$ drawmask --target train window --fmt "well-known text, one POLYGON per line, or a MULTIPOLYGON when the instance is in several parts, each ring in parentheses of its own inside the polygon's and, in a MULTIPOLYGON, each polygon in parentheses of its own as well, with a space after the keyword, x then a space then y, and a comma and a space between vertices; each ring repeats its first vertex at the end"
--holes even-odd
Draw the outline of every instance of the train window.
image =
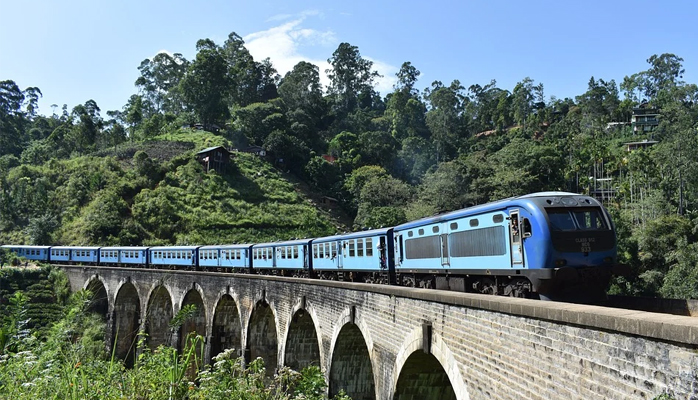
POLYGON ((366 247, 366 256, 368 257, 372 257, 373 255, 373 251, 372 238, 367 238, 366 241, 365 245, 366 247))
POLYGON ((419 229, 418 232, 419 235, 424 235, 424 229, 419 229))
POLYGON ((213 259, 216 259, 217 261, 218 257, 218 253, 217 251, 213 251, 213 259))
POLYGON ((355 255, 355 240, 350 240, 349 243, 349 257, 354 257, 355 255))
POLYGON ((325 243, 325 244, 324 248, 325 252, 324 254, 325 258, 330 258, 330 243, 325 243))
POLYGON ((409 231, 408 233, 408 237, 413 237, 414 233, 413 235, 413 231, 409 231))
POLYGON ((469 225, 472 227, 476 227, 479 226, 479 220, 477 219, 472 219, 469 221, 469 225))
POLYGON ((458 229, 458 223, 456 222, 452 222, 450 225, 450 229, 453 230, 454 230, 458 229))
POLYGON ((432 232, 434 233, 438 233, 439 231, 439 227, 437 226, 433 226, 432 228, 432 232))
POLYGON ((268 248, 267 251, 267 259, 272 259, 273 257, 273 250, 272 248, 268 248))
POLYGON ((293 257, 294 259, 298 259, 299 257, 299 250, 298 246, 297 246, 293 248, 293 257))
POLYGON ((313 258, 318 258, 318 246, 317 244, 313 244, 312 246, 313 250, 313 258))
POLYGON ((575 210, 571 211, 575 218, 578 227, 582 230, 606 230, 606 225, 604 219, 599 211, 594 209, 589 210, 575 210))
POLYGON ((504 219, 504 218, 502 214, 496 214, 498 215, 494 215, 493 218, 492 217, 494 223, 502 223, 504 219))
POLYGON ((331 245, 332 257, 333 259, 337 257, 338 248, 337 243, 338 242, 332 242, 331 245))
POLYGON ((364 240, 362 239, 358 239, 357 242, 357 257, 363 257, 364 249, 364 240))

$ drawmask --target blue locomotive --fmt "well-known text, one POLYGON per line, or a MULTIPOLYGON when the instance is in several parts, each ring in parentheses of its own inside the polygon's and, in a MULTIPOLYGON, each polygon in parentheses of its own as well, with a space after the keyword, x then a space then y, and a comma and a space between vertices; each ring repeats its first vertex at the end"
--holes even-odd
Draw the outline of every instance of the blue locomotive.
POLYGON ((594 300, 603 297, 617 260, 617 251, 614 227, 608 213, 597 200, 588 196, 563 192, 542 192, 497 201, 410 222, 393 227, 319 238, 255 244, 199 246, 121 247, 66 247, 2 245, 26 259, 41 261, 163 268, 182 268, 295 276, 453 290, 520 297, 538 297, 549 299, 594 300))

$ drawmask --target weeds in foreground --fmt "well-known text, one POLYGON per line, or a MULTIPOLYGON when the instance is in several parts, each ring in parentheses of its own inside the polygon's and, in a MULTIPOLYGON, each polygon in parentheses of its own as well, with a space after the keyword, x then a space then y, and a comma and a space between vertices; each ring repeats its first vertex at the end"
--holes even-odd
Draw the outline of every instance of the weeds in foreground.
MULTIPOLYGON (((144 335, 138 335, 138 355, 132 369, 127 369, 121 361, 105 351, 104 342, 105 326, 99 317, 88 312, 91 296, 88 291, 73 294, 63 318, 51 328, 45 340, 38 340, 34 333, 22 328, 22 309, 25 302, 19 294, 15 302, 10 326, 3 325, 2 348, 5 352, 0 355, 0 399, 86 399, 90 400, 113 399, 173 400, 184 399, 287 400, 327 400, 324 376, 318 367, 310 367, 298 372, 284 367, 270 380, 266 377, 263 359, 256 359, 246 366, 242 358, 234 357, 234 349, 227 350, 215 357, 212 365, 201 366, 203 337, 194 335, 187 336, 185 349, 179 354, 174 348, 162 346, 154 350, 147 348, 144 335)), ((185 310, 172 326, 176 329, 192 310, 185 310)), ((350 400, 345 394, 339 394, 334 400, 350 400)))

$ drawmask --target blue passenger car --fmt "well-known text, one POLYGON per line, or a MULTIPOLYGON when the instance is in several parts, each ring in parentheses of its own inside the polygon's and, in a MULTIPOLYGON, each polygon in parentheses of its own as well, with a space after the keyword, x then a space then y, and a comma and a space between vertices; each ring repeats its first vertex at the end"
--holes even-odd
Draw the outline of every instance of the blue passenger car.
POLYGON ((311 269, 311 262, 307 256, 310 239, 297 240, 269 243, 256 244, 251 247, 252 258, 252 268, 256 271, 264 271, 274 269, 284 273, 289 272, 298 275, 305 271, 309 273, 311 269))
POLYGON ((234 245, 226 245, 220 246, 221 250, 220 266, 226 268, 232 268, 236 270, 241 270, 250 271, 251 259, 251 244, 238 244, 234 245))
POLYGON ((311 265, 311 261, 308 255, 310 250, 308 250, 311 239, 300 239, 302 240, 283 241, 276 244, 275 248, 276 260, 275 259, 276 268, 280 270, 300 272, 298 271, 310 271, 311 265))
POLYGON ((392 249, 393 237, 392 227, 314 239, 311 244, 312 252, 312 262, 313 270, 321 276, 330 277, 332 272, 350 272, 353 280, 375 281, 382 275, 387 276, 394 269, 389 256, 392 249))
POLYGON ((200 246, 160 246, 158 247, 151 247, 149 250, 150 264, 154 266, 168 266, 191 267, 197 267, 198 265, 197 252, 200 246))
POLYGON ((0 247, 1 248, 8 249, 12 252, 18 256, 29 260, 42 261, 49 261, 50 253, 50 246, 17 245, 4 245, 0 247))
POLYGON ((60 246, 55 246, 50 248, 50 258, 51 262, 68 262, 71 260, 70 247, 60 246))
POLYGON ((106 264, 120 264, 137 265, 148 266, 148 247, 102 247, 100 250, 100 262, 106 264))
POLYGON ((239 244, 235 245, 224 245, 204 246, 199 249, 199 267, 211 267, 230 268, 234 270, 249 270, 250 265, 249 260, 251 244, 239 244))
POLYGON ((220 265, 221 246, 216 245, 212 246, 203 246, 198 249, 198 265, 203 268, 219 267, 220 265))
POLYGON ((81 263, 99 263, 99 251, 100 247, 88 246, 82 246, 78 247, 72 246, 57 246, 51 248, 51 261, 81 263))

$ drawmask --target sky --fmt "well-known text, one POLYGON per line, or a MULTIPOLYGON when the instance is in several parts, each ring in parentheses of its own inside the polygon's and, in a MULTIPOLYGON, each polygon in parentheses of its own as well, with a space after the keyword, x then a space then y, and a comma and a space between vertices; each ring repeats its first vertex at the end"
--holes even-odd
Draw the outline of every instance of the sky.
POLYGON ((301 60, 313 62, 324 72, 328 59, 343 41, 358 47, 362 56, 374 62, 374 67, 382 76, 376 87, 384 95, 390 92, 401 64, 409 60, 421 73, 417 87, 421 89, 438 80, 447 85, 457 78, 465 88, 473 84, 485 85, 495 78, 498 87, 510 90, 526 76, 544 85, 546 99, 572 97, 585 93, 590 77, 622 82, 623 77, 648 69, 647 59, 653 54, 672 53, 684 59, 685 81, 698 84, 698 2, 692 0, 636 1, 618 0, 555 1, 529 0, 445 1, 381 0, 323 1, 309 0, 195 1, 175 0, 32 0, 0 0, 0 80, 14 80, 20 88, 38 87, 43 93, 38 112, 49 115, 66 103, 69 109, 92 98, 103 111, 121 109, 136 89, 140 62, 161 52, 182 53, 189 61, 196 57, 196 40, 209 38, 221 46, 231 31, 241 35, 256 61, 269 57, 282 76, 301 60))

